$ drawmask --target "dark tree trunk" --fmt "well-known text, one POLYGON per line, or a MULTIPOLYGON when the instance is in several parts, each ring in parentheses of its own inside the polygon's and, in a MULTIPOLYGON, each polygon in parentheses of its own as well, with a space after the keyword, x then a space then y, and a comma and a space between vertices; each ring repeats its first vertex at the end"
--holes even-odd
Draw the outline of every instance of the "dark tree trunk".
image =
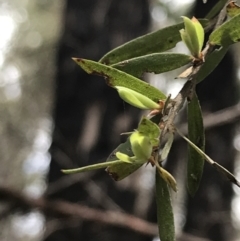
MULTIPOLYGON (((127 104, 125 107, 115 91, 107 86, 102 78, 85 74, 71 59, 71 57, 79 57, 97 60, 111 49, 131 39, 146 33, 150 22, 148 0, 67 0, 63 20, 64 27, 58 50, 54 119, 54 125, 53 140, 50 151, 52 156, 48 178, 49 186, 46 195, 51 198, 58 198, 103 209, 112 209, 118 207, 130 213, 133 212, 133 206, 135 193, 131 191, 120 190, 104 171, 94 172, 86 175, 82 174, 83 179, 69 183, 60 171, 63 168, 71 168, 103 161, 120 142, 120 133, 131 129, 137 124, 139 112, 134 108, 130 108, 127 104), (94 196, 100 186, 100 195, 94 196), (96 180, 99 186, 94 185, 96 180)), ((51 241, 98 240, 146 240, 146 238, 135 233, 117 228, 109 228, 98 223, 93 223, 82 220, 76 221, 72 220, 60 221, 60 229, 49 235, 45 240, 51 241)), ((67 176, 68 180, 73 180, 71 176, 67 176)))

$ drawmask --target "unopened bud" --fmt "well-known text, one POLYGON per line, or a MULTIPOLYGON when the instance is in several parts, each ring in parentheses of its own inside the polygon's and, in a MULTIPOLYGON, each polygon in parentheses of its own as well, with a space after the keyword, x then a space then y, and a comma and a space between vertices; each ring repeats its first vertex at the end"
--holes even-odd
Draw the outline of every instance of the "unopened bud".
POLYGON ((152 146, 149 137, 146 136, 142 134, 138 131, 136 131, 130 136, 130 140, 131 146, 132 151, 136 157, 137 160, 140 161, 146 161, 151 157, 152 151, 152 146))
POLYGON ((159 104, 158 104, 152 100, 145 96, 135 91, 125 87, 119 86, 115 86, 119 94, 119 95, 123 100, 131 105, 141 109, 159 109, 159 104))
POLYGON ((132 163, 134 160, 134 158, 133 157, 129 157, 128 155, 121 152, 116 152, 116 154, 115 154, 118 159, 124 162, 128 163, 132 163))
POLYGON ((203 46, 204 40, 204 30, 202 26, 198 20, 194 17, 192 19, 186 18, 188 17, 183 17, 185 29, 181 29, 180 32, 180 33, 182 40, 186 45, 193 56, 193 57, 197 58, 201 58, 201 51, 203 46))

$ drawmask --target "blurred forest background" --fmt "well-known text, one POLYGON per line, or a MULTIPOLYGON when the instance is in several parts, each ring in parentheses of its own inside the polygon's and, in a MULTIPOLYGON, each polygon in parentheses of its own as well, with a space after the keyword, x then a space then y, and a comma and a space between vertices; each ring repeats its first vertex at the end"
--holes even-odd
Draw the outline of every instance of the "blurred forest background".
MULTIPOLYGON (((31 241, 120 240, 157 240, 156 211, 154 196, 154 173, 151 167, 143 168, 119 183, 115 183, 103 170, 79 175, 65 176, 59 170, 63 168, 71 168, 104 161, 115 147, 125 139, 119 134, 134 129, 143 113, 135 108, 123 103, 115 91, 107 86, 102 78, 85 74, 70 58, 79 57, 97 60, 108 51, 136 37, 157 29, 179 22, 182 15, 203 17, 217 1, 210 0, 204 5, 202 1, 152 0, 41 0, 37 1, 23 0, 0 1, 0 132, 1 136, 0 147, 0 241, 31 241)), ((165 167, 177 178, 179 192, 172 195, 178 240, 215 241, 240 240, 240 192, 206 164, 201 186, 195 198, 190 198, 185 189, 186 144, 177 139, 165 167)), ((240 179, 240 130, 238 122, 240 118, 239 95, 239 46, 236 44, 216 70, 197 89, 206 121, 206 152, 215 160, 236 174, 240 179)), ((183 82, 173 78, 182 71, 178 71, 154 76, 150 74, 145 76, 151 83, 174 96, 180 89, 183 82)), ((187 52, 186 48, 180 42, 173 51, 187 52)), ((184 116, 177 121, 184 129, 184 116)))

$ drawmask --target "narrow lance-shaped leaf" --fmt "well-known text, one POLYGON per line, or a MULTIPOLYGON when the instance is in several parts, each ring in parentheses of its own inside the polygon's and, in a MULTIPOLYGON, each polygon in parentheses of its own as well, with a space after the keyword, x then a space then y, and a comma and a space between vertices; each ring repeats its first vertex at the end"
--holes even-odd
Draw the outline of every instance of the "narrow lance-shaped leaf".
POLYGON ((101 64, 97 62, 89 60, 77 58, 73 58, 74 61, 85 71, 90 74, 100 75, 101 76, 105 78, 108 85, 112 87, 117 86, 121 86, 126 87, 139 93, 143 95, 156 102, 166 99, 166 98, 165 94, 164 94, 154 87, 143 81, 137 78, 126 73, 106 65, 101 64))
POLYGON ((133 155, 131 150, 131 146, 129 141, 119 145, 110 156, 107 160, 106 162, 94 164, 78 168, 61 170, 65 174, 73 174, 85 172, 100 169, 107 168, 106 170, 113 179, 117 181, 121 180, 129 175, 135 171, 142 166, 144 162, 140 162, 136 160, 127 161, 117 160, 118 159, 116 156, 116 152, 121 151, 121 154, 125 153, 126 154, 133 155))
MULTIPOLYGON (((177 43, 181 41, 179 30, 183 28, 183 23, 178 23, 180 24, 173 25, 156 31, 139 37, 124 44, 116 48, 109 52, 100 59, 99 62, 111 65, 128 59, 154 53, 163 52, 172 48, 176 46, 177 43)), ((200 20, 200 22, 205 26, 207 25, 208 21, 204 19, 200 20)))
POLYGON ((210 164, 218 171, 222 174, 231 182, 239 187, 240 187, 240 183, 232 173, 230 172, 225 168, 216 162, 214 161, 199 148, 192 142, 186 137, 177 129, 176 129, 179 135, 189 144, 202 156, 203 156, 206 161, 210 164))
POLYGON ((204 17, 207 19, 211 19, 217 15, 223 8, 228 1, 229 0, 219 0, 213 8, 211 8, 210 12, 204 17))
POLYGON ((155 161, 153 158, 152 162, 155 163, 156 168, 158 172, 163 179, 169 186, 170 187, 171 187, 173 191, 177 192, 177 183, 174 177, 166 170, 162 167, 160 165, 158 161, 155 161))
POLYGON ((101 63, 105 63, 111 65, 117 63, 121 61, 148 54, 166 51, 174 47, 181 39, 179 34, 179 30, 184 27, 182 23, 167 27, 154 32, 144 35, 126 43, 114 49, 102 57, 100 60, 101 63))
POLYGON ((157 212, 157 219, 159 231, 160 240, 163 241, 173 241, 176 239, 175 238, 174 217, 172 208, 170 195, 167 183, 166 183, 160 175, 156 169, 156 192, 157 212))
POLYGON ((115 160, 106 162, 100 163, 95 164, 82 167, 78 168, 70 169, 66 169, 60 170, 65 174, 73 174, 85 172, 94 170, 99 169, 106 168, 108 166, 117 164, 121 164, 123 162, 119 160, 116 160, 116 157, 115 160))
POLYGON ((181 67, 191 62, 192 61, 192 57, 188 55, 176 53, 156 53, 152 54, 146 55, 139 57, 138 57, 123 61, 113 65, 111 66, 139 78, 146 72, 152 72, 156 74, 160 74, 161 73, 170 71, 181 67))
MULTIPOLYGON (((188 105, 188 133, 189 139, 203 151, 204 151, 205 145, 205 139, 203 121, 200 105, 196 94, 194 94, 193 98, 189 104, 188 105)), ((187 184, 188 190, 191 196, 194 196, 199 186, 201 180, 204 164, 204 157, 198 154, 194 148, 190 145, 188 145, 188 153, 187 176, 187 184)))
POLYGON ((222 47, 222 48, 214 50, 206 59, 205 62, 202 66, 198 73, 197 72, 196 79, 197 80, 196 82, 198 83, 205 79, 218 65, 221 61, 227 52, 228 51, 228 47, 222 47))
POLYGON ((213 45, 228 46, 232 44, 240 41, 240 14, 238 14, 230 20, 221 25, 221 26, 214 31, 213 31, 209 37, 209 43, 213 45))

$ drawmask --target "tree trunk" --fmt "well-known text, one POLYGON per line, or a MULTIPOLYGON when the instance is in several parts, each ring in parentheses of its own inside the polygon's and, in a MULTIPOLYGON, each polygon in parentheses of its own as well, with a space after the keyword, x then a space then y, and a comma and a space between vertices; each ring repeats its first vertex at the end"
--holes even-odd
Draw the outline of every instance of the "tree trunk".
MULTIPOLYGON (((53 116, 54 126, 53 139, 50 151, 52 156, 48 178, 49 186, 46 195, 51 198, 58 198, 103 209, 120 209, 132 213, 135 193, 115 185, 114 181, 103 171, 82 174, 83 179, 77 179, 72 176, 65 177, 60 171, 61 169, 77 167, 93 163, 102 162, 120 142, 120 133, 134 128, 137 124, 139 111, 123 103, 115 91, 107 86, 103 78, 85 74, 71 59, 71 57, 79 57, 97 60, 111 49, 147 32, 150 23, 148 0, 142 0, 80 0, 67 0, 63 21, 64 27, 62 36, 60 41, 57 59, 57 67, 54 118, 53 116)), ((56 230, 46 230, 51 234, 44 239, 50 241, 96 240, 146 240, 144 236, 118 228, 109 228, 101 224, 88 222, 81 220, 59 220, 48 220, 47 228, 55 221, 56 230)))

